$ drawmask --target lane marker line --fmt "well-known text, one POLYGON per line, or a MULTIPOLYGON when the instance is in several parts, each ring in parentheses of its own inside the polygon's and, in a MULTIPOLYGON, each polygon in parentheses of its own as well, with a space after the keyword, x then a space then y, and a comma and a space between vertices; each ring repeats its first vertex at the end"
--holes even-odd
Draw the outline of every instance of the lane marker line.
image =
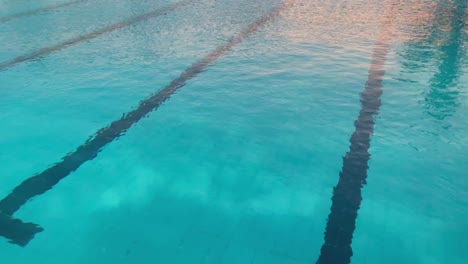
MULTIPOLYGON (((15 188, 10 194, 0 201, 0 213, 10 217, 22 206, 33 197, 43 194, 55 186, 61 180, 77 169, 84 163, 95 158, 105 146, 121 136, 132 126, 151 112, 156 110, 166 101, 189 81, 210 67, 216 61, 245 39, 256 32, 268 22, 281 14, 279 13, 291 5, 282 4, 261 17, 255 22, 251 24, 238 34, 225 43, 219 46, 214 50, 181 73, 179 77, 175 79, 168 85, 153 95, 143 100, 136 109, 127 113, 120 119, 113 122, 108 126, 99 130, 98 132, 75 150, 67 155, 59 162, 54 164, 42 172, 27 179, 15 188)), ((12 230, 9 232, 22 233, 28 234, 23 236, 33 238, 36 233, 43 230, 36 225, 35 233, 31 235, 31 223, 16 227, 20 230, 12 230)), ((10 242, 24 247, 29 241, 20 241, 10 238, 10 242)), ((0 235, 3 235, 8 231, 2 230, 8 224, 2 224, 2 217, 0 219, 0 235)), ((9 219, 3 219, 4 222, 9 219)), ((9 224, 11 227, 11 218, 9 224)))
POLYGON ((1 62, 0 63, 0 71, 13 67, 21 63, 35 60, 50 54, 80 43, 89 40, 93 39, 107 33, 113 32, 146 20, 152 18, 167 14, 167 13, 188 5, 199 0, 184 0, 146 13, 129 18, 120 22, 117 22, 108 26, 91 32, 86 34, 77 36, 57 44, 39 49, 25 55, 19 56, 13 59, 1 62))
POLYGON ((32 10, 19 13, 11 15, 4 17, 0 17, 0 23, 2 23, 13 20, 19 18, 30 16, 38 15, 38 14, 70 6, 82 3, 89 1, 90 0, 76 0, 78 1, 74 1, 62 3, 32 10))
POLYGON ((351 245, 358 212, 362 199, 361 189, 366 182, 368 165, 370 157, 369 149, 370 145, 370 138, 373 133, 375 123, 374 119, 378 114, 381 104, 382 87, 383 78, 385 73, 384 66, 387 56, 390 50, 390 44, 392 36, 393 12, 393 4, 389 9, 385 11, 383 24, 381 28, 377 42, 374 46, 371 64, 369 71, 368 78, 364 91, 360 94, 361 100, 361 109, 358 117, 355 123, 355 130, 350 139, 350 149, 343 158, 343 166, 339 176, 339 180, 333 191, 331 210, 328 219, 325 232, 324 243, 321 248, 321 253, 316 263, 319 264, 346 264, 350 263, 352 255, 352 249, 351 245))

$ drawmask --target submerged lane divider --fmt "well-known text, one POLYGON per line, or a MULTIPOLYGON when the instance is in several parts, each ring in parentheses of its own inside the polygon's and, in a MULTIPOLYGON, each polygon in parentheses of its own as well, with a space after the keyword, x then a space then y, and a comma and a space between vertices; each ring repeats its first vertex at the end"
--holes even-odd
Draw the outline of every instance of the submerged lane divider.
POLYGON ((42 13, 58 9, 74 5, 82 3, 89 1, 90 0, 76 0, 78 1, 74 1, 62 3, 45 7, 33 10, 23 12, 4 17, 0 17, 0 23, 6 22, 15 19, 23 17, 36 15, 42 13))
POLYGON ((15 212, 29 200, 48 191, 61 180, 77 169, 84 163, 95 158, 102 148, 124 134, 129 128, 151 112, 156 110, 178 90, 184 86, 186 82, 195 77, 205 70, 217 60, 246 38, 257 31, 268 22, 279 15, 279 13, 287 7, 287 4, 282 4, 269 12, 228 41, 220 46, 184 71, 168 85, 155 94, 140 102, 136 109, 126 114, 120 119, 113 122, 108 126, 100 130, 83 144, 63 158, 60 162, 54 164, 44 171, 25 180, 0 202, 0 235, 9 239, 11 243, 24 246, 33 238, 35 234, 44 230, 37 225, 30 223, 24 223, 19 220, 12 217, 15 212))
POLYGON ((181 7, 186 6, 193 2, 200 1, 198 0, 184 0, 143 14, 132 17, 120 22, 115 23, 108 26, 91 32, 83 35, 80 35, 51 46, 42 48, 25 55, 20 56, 13 59, 2 62, 0 62, 0 71, 13 67, 20 63, 34 60, 49 54, 88 40, 95 38, 104 34, 112 32, 146 20, 152 18, 159 16, 164 15, 168 12, 173 11, 181 7))
POLYGON ((392 4, 384 16, 384 21, 376 44, 373 51, 372 60, 365 89, 360 95, 361 99, 361 109, 358 117, 355 123, 355 130, 352 135, 350 141, 350 149, 343 158, 343 166, 340 174, 338 183, 334 188, 332 199, 332 204, 325 232, 325 240, 322 246, 320 255, 316 263, 319 264, 349 264, 353 255, 351 245, 356 222, 357 215, 362 199, 361 189, 366 182, 368 165, 370 157, 369 151, 370 143, 370 137, 373 133, 375 123, 374 119, 378 113, 381 105, 382 86, 383 78, 385 72, 384 67, 387 55, 390 50, 390 42, 392 34, 392 4))

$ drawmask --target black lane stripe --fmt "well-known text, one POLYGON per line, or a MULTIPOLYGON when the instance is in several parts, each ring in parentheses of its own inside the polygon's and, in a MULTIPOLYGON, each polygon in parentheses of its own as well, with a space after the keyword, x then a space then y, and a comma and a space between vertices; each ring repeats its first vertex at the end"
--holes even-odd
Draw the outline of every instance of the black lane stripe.
POLYGON ((439 120, 443 120, 455 113, 458 105, 458 96, 461 90, 457 89, 451 90, 459 81, 461 76, 463 60, 466 56, 466 48, 464 48, 464 30, 466 30, 466 23, 468 16, 468 1, 464 0, 457 0, 452 2, 450 6, 444 6, 445 2, 439 3, 440 7, 435 11, 435 23, 431 39, 431 45, 435 44, 438 48, 436 58, 439 64, 436 72, 430 80, 430 88, 424 99, 426 111, 429 115, 439 120), (441 39, 439 31, 447 31, 451 32, 445 37, 441 39), (447 20, 447 11, 451 12, 451 18, 447 20), (432 42, 437 40, 437 44, 432 42))
POLYGON ((41 232, 43 229, 37 225, 32 223, 25 223, 18 219, 12 217, 1 212, 0 213, 0 235, 8 239, 10 243, 25 247, 31 239, 36 235, 34 234, 41 232))
POLYGON ((168 12, 173 11, 181 7, 186 6, 191 3, 200 0, 186 0, 177 2, 168 6, 161 8, 136 16, 130 18, 123 21, 112 24, 109 26, 99 29, 83 35, 81 35, 51 46, 42 48, 25 55, 20 56, 13 59, 2 62, 0 62, 0 71, 10 68, 20 63, 37 59, 46 55, 94 38, 95 38, 104 34, 112 32, 151 18, 166 14, 168 12))
POLYGON ((371 65, 369 70, 368 79, 364 91, 360 94, 361 100, 361 109, 358 117, 355 123, 355 130, 350 139, 350 149, 343 158, 343 166, 340 174, 338 183, 334 188, 332 199, 331 211, 329 215, 325 232, 325 241, 321 248, 321 253, 316 263, 319 264, 349 264, 353 255, 351 246, 357 215, 362 199, 361 189, 366 182, 368 165, 370 157, 369 149, 370 145, 370 137, 373 133, 375 124, 374 117, 378 114, 381 104, 382 87, 383 77, 385 73, 384 66, 387 55, 390 49, 390 35, 391 17, 389 21, 385 21, 378 40, 374 47, 371 65))
POLYGON ((134 110, 126 114, 120 119, 113 122, 108 126, 100 130, 92 137, 77 149, 66 156, 59 162, 53 165, 44 171, 24 181, 18 186, 6 197, 0 201, 0 211, 7 215, 12 215, 31 198, 44 193, 50 189, 61 180, 77 169, 84 163, 95 158, 103 147, 110 143, 122 135, 133 125, 149 113, 158 109, 160 105, 171 97, 176 91, 184 86, 186 82, 195 77, 205 70, 217 60, 246 38, 257 31, 268 22, 277 16, 287 6, 284 4, 273 9, 228 41, 185 70, 181 75, 160 91, 146 99, 140 102, 139 106, 134 110))
POLYGON ((90 0, 78 0, 76 1, 66 2, 41 8, 29 11, 27 11, 0 18, 0 23, 6 22, 15 19, 28 16, 31 16, 46 12, 62 8, 67 7, 81 3, 89 1, 90 0))

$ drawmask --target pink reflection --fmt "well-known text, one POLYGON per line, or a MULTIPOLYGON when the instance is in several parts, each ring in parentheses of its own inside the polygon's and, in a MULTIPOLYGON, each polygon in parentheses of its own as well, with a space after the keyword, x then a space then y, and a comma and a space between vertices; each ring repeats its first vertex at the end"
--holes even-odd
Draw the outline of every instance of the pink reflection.
MULTIPOLYGON (((409 41, 423 37, 426 28, 434 18, 434 12, 436 5, 430 1, 416 0, 403 1, 399 0, 377 1, 373 0, 357 1, 311 1, 301 0, 299 1, 291 1, 294 7, 283 13, 283 25, 281 34, 291 41, 301 43, 315 43, 339 46, 349 49, 362 49, 364 43, 373 43, 378 38, 391 38, 397 42, 409 41), (391 23, 395 27, 394 36, 381 36, 382 32, 381 23, 387 24, 391 23)), ((391 34, 385 29, 386 34, 391 34)))

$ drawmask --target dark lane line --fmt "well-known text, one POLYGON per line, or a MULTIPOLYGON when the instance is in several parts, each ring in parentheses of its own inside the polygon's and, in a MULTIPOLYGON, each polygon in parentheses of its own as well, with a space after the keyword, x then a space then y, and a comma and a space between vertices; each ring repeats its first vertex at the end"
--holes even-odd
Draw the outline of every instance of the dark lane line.
POLYGON ((461 76, 463 59, 466 55, 466 49, 464 46, 464 30, 466 30, 466 23, 468 16, 468 1, 464 0, 457 0, 453 2, 453 7, 448 10, 442 7, 436 11, 436 18, 431 40, 438 43, 434 44, 438 49, 434 56, 439 65, 436 72, 431 79, 429 89, 424 98, 426 111, 429 115, 438 120, 442 120, 453 115, 457 111, 460 89, 454 89, 461 76), (445 36, 439 31, 450 32, 445 36), (446 14, 450 14, 450 19, 445 18, 446 14))
POLYGON ((389 9, 384 16, 384 21, 380 31, 378 40, 374 47, 371 64, 369 71, 368 78, 364 91, 360 94, 361 100, 361 109, 358 117, 355 123, 355 130, 350 139, 350 149, 343 158, 343 166, 339 178, 338 184, 334 187, 331 210, 328 219, 325 232, 324 243, 321 248, 321 253, 316 263, 319 264, 349 264, 353 254, 351 245, 358 212, 362 199, 361 189, 366 182, 368 165, 370 157, 369 149, 370 145, 370 138, 374 130, 375 118, 379 111, 381 104, 382 87, 383 77, 385 73, 384 66, 387 55, 390 50, 390 43, 392 32, 392 4, 389 9))
POLYGON ((112 24, 109 26, 99 29, 83 35, 81 35, 51 46, 42 48, 25 55, 20 56, 13 59, 2 62, 0 62, 0 71, 15 66, 20 63, 29 61, 34 60, 49 54, 77 44, 97 37, 102 35, 108 33, 115 31, 157 16, 164 15, 168 12, 173 11, 181 7, 186 6, 193 2, 200 1, 198 0, 184 0, 167 6, 162 8, 156 9, 152 11, 112 24))
MULTIPOLYGON (((84 163, 95 158, 99 153, 103 147, 110 143, 124 134, 129 128, 151 112, 156 110, 178 90, 184 86, 187 82, 205 70, 217 60, 228 52, 236 45, 242 42, 243 40, 257 31, 268 22, 278 16, 280 12, 290 5, 282 4, 269 12, 247 27, 237 35, 182 72, 181 75, 157 93, 140 102, 137 109, 127 113, 120 119, 113 122, 108 126, 100 130, 83 144, 74 151, 70 153, 59 162, 53 165, 44 171, 25 180, 13 190, 10 194, 0 201, 0 212, 7 216, 11 216, 30 199, 36 196, 44 193, 52 188, 61 180, 77 169, 84 163)), ((34 234, 31 236, 27 230, 19 233, 26 233, 32 238, 34 234)), ((0 230, 0 234, 3 234, 5 230, 0 230)), ((13 240, 12 243, 21 244, 13 240)), ((36 233, 42 231, 35 229, 36 233)), ((0 217, 0 229, 2 225, 0 217)))
POLYGON ((32 223, 25 223, 18 219, 16 219, 10 216, 5 214, 0 211, 0 235, 8 239, 11 243, 16 244, 20 246, 26 246, 31 239, 39 232, 43 231, 43 229, 37 225, 32 223))
POLYGON ((32 10, 19 13, 4 17, 0 17, 0 23, 6 22, 15 19, 23 17, 36 15, 42 13, 58 9, 65 7, 67 7, 81 3, 89 1, 90 0, 76 0, 78 1, 74 1, 62 3, 32 10))

